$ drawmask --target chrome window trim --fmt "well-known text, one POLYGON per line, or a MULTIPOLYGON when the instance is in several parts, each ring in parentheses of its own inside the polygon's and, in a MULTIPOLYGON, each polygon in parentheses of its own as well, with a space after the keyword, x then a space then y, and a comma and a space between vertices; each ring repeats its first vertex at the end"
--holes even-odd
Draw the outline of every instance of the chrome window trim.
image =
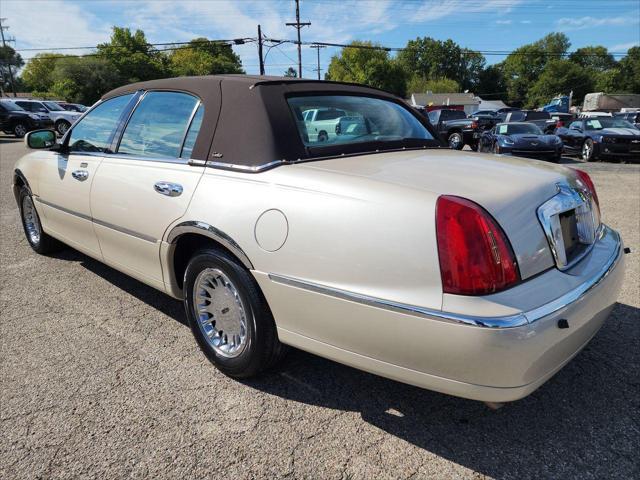
POLYGON ((506 316, 485 317, 459 314, 401 303, 344 290, 284 275, 269 273, 269 278, 274 282, 333 297, 373 307, 414 316, 453 323, 486 328, 510 328, 526 326, 564 309, 579 301, 591 290, 601 283, 616 267, 621 257, 621 242, 619 234, 604 226, 602 236, 612 235, 617 243, 614 252, 598 273, 575 288, 552 301, 533 309, 506 316))
POLYGON ((57 205, 42 199, 41 197, 33 197, 36 201, 45 205, 63 212, 77 217, 105 227, 151 243, 156 243, 159 241, 151 236, 131 230, 130 229, 97 219, 79 212, 57 205))
POLYGON ((174 244, 180 236, 186 233, 195 233, 203 235, 213 239, 221 244, 235 255, 243 264, 246 268, 252 270, 254 267, 248 257, 239 245, 228 235, 224 232, 204 222, 196 221, 186 221, 175 226, 170 232, 167 237, 167 243, 174 244))
MULTIPOLYGON (((204 107, 200 99, 198 99, 191 113, 184 132, 180 146, 178 158, 183 158, 182 155, 184 150, 184 146, 188 135, 192 125, 193 121, 200 106, 204 107)), ((190 159, 186 159, 187 161, 190 159)), ((197 141, 197 136, 196 139, 197 141)), ((195 141, 194 144, 195 146, 195 141)))
POLYGON ((243 165, 226 163, 225 162, 207 161, 206 166, 219 169, 229 170, 242 172, 249 173, 259 173, 279 165, 295 163, 290 161, 282 160, 277 160, 265 164, 254 166, 243 165))

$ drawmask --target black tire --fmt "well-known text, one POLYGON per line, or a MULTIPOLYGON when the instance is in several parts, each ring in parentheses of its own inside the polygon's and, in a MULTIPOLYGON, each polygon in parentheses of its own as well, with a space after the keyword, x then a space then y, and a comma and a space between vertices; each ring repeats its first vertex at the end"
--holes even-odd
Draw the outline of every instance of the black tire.
POLYGON ((499 147, 497 143, 497 142, 492 145, 491 152, 494 154, 500 154, 499 147))
POLYGON ((472 151, 477 152, 479 151, 479 144, 477 143, 473 144, 471 144, 470 147, 472 151))
POLYGON ((584 142, 582 147, 581 152, 582 159, 588 162, 592 162, 597 160, 595 153, 594 147, 593 140, 588 137, 584 142))
MULTIPOLYGON (((197 251, 191 259, 185 271, 184 288, 184 305, 188 321, 193 334, 200 348, 210 361, 223 373, 233 378, 249 378, 274 365, 286 354, 286 347, 279 342, 274 320, 267 303, 254 278, 236 259, 224 251, 208 248, 197 251), (217 269, 225 275, 237 292, 245 312, 246 324, 246 343, 240 353, 234 357, 228 357, 217 351, 209 341, 200 325, 200 318, 196 311, 194 303, 195 283, 199 275, 207 269, 217 269)), ((228 308, 224 308, 220 314, 225 314, 228 308)), ((215 321, 210 325, 215 326, 215 321)))
POLYGON ((63 136, 71 125, 68 121, 64 120, 58 120, 55 125, 55 129, 57 133, 61 136, 63 136))
POLYGON ((30 192, 26 187, 22 187, 20 191, 19 200, 19 205, 21 220, 26 238, 29 244, 34 251, 40 254, 45 255, 60 250, 64 245, 54 238, 45 233, 42 227, 39 216, 35 208, 34 202, 30 192), (38 233, 37 238, 33 233, 34 227, 38 233))
POLYGON ((26 134, 28 132, 28 128, 24 123, 20 122, 17 122, 13 127, 12 131, 15 137, 18 138, 23 138, 26 134))
POLYGON ((325 142, 329 140, 329 137, 327 133, 328 132, 322 131, 318 133, 318 142, 325 142))
POLYGON ((464 146, 464 140, 462 134, 459 132, 452 132, 448 137, 447 141, 448 141, 449 148, 457 150, 462 150, 464 146))

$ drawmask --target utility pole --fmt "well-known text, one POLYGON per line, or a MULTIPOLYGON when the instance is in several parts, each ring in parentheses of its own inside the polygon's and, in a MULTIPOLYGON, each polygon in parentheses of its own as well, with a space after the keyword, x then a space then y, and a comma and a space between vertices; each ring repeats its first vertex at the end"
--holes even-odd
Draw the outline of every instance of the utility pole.
POLYGON ((327 47, 324 45, 314 44, 316 45, 311 45, 311 48, 315 48, 317 51, 317 69, 316 69, 318 77, 318 80, 321 80, 320 56, 320 49, 325 48, 327 47))
POLYGON ((301 29, 305 26, 309 26, 312 24, 309 22, 300 23, 300 17, 299 0, 295 0, 296 6, 296 22, 290 22, 286 23, 286 26, 294 26, 297 30, 297 34, 298 56, 298 77, 302 79, 302 66, 301 43, 301 29))
MULTIPOLYGON (((10 61, 7 54, 6 62, 9 72, 11 88, 13 94, 13 98, 17 96, 15 90, 13 74, 10 61)), ((0 18, 0 33, 2 40, 2 44, 4 48, 6 55, 8 51, 6 48, 6 43, 4 34, 4 30, 9 28, 2 25, 2 22, 7 19, 3 18, 0 18)))
POLYGON ((265 75, 264 59, 263 54, 263 40, 261 28, 261 25, 258 25, 258 51, 259 57, 260 75, 265 75))

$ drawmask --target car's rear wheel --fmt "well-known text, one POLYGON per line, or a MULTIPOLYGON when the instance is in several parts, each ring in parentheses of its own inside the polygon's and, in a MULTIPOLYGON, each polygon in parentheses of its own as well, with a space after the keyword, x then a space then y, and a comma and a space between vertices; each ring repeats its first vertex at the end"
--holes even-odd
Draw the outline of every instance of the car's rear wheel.
POLYGON ((30 192, 26 187, 22 187, 19 198, 20 200, 20 210, 22 223, 26 238, 29 244, 33 250, 40 254, 48 254, 60 249, 63 245, 58 241, 44 232, 30 192))
POLYGON ((184 284, 184 306, 192 332, 200 348, 211 362, 220 370, 227 375, 238 378, 245 378, 253 376, 276 363, 284 355, 285 347, 278 340, 276 328, 271 312, 255 280, 247 270, 231 256, 225 252, 210 248, 198 251, 191 259, 186 269, 184 284))
POLYGON ((597 160, 595 153, 594 147, 593 140, 588 137, 584 142, 582 148, 582 159, 588 162, 591 162, 597 160))
POLYGON ((28 129, 25 124, 19 122, 19 123, 15 124, 13 128, 13 133, 17 138, 21 138, 25 136, 28 131, 28 129))
POLYGON ((60 121, 56 122, 55 127, 56 131, 62 136, 64 135, 69 128, 70 127, 70 123, 68 121, 64 120, 58 120, 60 121))
POLYGON ((458 132, 454 132, 450 134, 448 138, 448 142, 449 148, 457 150, 461 150, 464 146, 464 141, 461 133, 458 132))
POLYGON ((479 151, 479 144, 477 143, 473 144, 470 145, 471 150, 476 151, 476 152, 479 151))
POLYGON ((329 138, 327 132, 323 131, 321 131, 318 135, 318 142, 324 142, 328 141, 329 138))

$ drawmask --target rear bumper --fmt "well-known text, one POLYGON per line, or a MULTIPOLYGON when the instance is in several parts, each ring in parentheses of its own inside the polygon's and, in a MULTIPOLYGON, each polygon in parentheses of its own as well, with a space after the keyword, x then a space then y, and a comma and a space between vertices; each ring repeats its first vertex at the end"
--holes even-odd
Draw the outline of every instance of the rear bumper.
POLYGON ((615 304, 624 274, 622 242, 616 232, 605 227, 603 236, 584 260, 570 271, 563 272, 553 269, 506 292, 473 300, 467 304, 450 299, 444 303, 446 312, 395 304, 292 279, 254 272, 275 316, 280 340, 291 345, 388 378, 453 395, 484 401, 502 402, 516 400, 530 394, 570 361, 598 331, 615 304), (514 312, 507 315, 478 315, 493 310, 514 312), (570 328, 559 328, 559 320, 566 320, 570 328))

